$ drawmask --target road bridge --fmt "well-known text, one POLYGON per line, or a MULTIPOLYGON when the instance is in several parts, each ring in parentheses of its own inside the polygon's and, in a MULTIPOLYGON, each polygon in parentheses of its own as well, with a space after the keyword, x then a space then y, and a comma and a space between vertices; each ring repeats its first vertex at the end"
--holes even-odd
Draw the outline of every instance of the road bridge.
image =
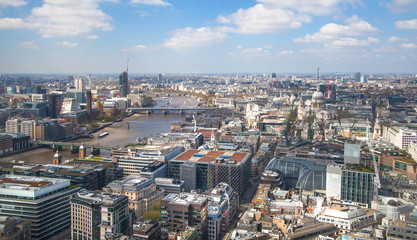
POLYGON ((165 114, 171 112, 183 114, 185 112, 202 112, 214 110, 217 108, 186 108, 188 107, 182 108, 176 108, 162 107, 152 108, 148 108, 144 107, 146 108, 127 108, 126 111, 128 112, 141 113, 145 113, 150 114, 156 112, 161 112, 165 114))
POLYGON ((77 142, 64 142, 44 141, 37 141, 38 145, 41 146, 46 146, 52 148, 52 151, 56 151, 57 149, 61 149, 65 147, 70 149, 72 154, 73 153, 78 152, 80 145, 83 144, 84 147, 90 149, 92 154, 96 154, 100 152, 100 150, 105 150, 110 151, 115 149, 119 149, 117 147, 113 147, 101 145, 79 143, 77 142))

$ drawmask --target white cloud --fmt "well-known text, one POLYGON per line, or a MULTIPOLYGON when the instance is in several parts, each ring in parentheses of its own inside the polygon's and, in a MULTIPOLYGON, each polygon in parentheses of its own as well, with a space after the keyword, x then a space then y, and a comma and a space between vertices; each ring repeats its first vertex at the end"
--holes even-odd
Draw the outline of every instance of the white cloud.
POLYGON ((268 50, 261 48, 244 48, 240 45, 237 45, 238 52, 236 53, 230 53, 233 55, 237 55, 247 57, 253 57, 270 56, 271 54, 272 53, 268 50))
POLYGON ((99 38, 97 35, 89 35, 85 38, 91 40, 95 40, 99 38))
POLYGON ((397 13, 400 12, 413 11, 417 11, 417 1, 413 0, 394 0, 390 3, 386 4, 386 7, 392 11, 397 13))
POLYGON ((78 43, 74 43, 66 41, 60 41, 62 42, 57 42, 56 45, 69 48, 74 48, 78 46, 78 43))
POLYGON ((286 56, 294 54, 294 51, 292 50, 283 50, 279 52, 276 54, 279 56, 286 56))
POLYGON ((35 40, 30 40, 32 41, 22 42, 19 43, 20 47, 30 49, 38 49, 40 48, 36 45, 35 40))
POLYGON ((393 36, 389 38, 388 41, 389 42, 391 43, 394 42, 400 41, 401 38, 394 36, 393 36))
POLYGON ((42 6, 33 8, 29 17, 24 19, 16 18, 4 18, 0 19, 0 28, 21 28, 32 29, 39 33, 44 38, 48 38, 68 36, 74 36, 82 34, 87 34, 96 29, 104 31, 108 31, 113 29, 110 23, 111 17, 104 13, 99 7, 99 3, 105 1, 110 1, 114 2, 116 0, 45 0, 42 6))
POLYGON ((395 24, 396 28, 399 29, 408 29, 417 30, 417 19, 410 19, 412 20, 396 21, 395 24))
POLYGON ((347 25, 342 25, 334 23, 329 23, 320 28, 319 32, 312 34, 308 34, 303 37, 298 38, 294 39, 294 42, 324 42, 333 40, 338 38, 342 36, 361 36, 372 35, 378 32, 378 29, 377 29, 367 22, 360 19, 356 16, 354 16, 346 20, 347 25))
POLYGON ((124 52, 137 51, 148 49, 148 46, 144 45, 136 45, 136 46, 129 48, 124 48, 120 51, 124 52))
POLYGON ((338 9, 338 5, 344 1, 340 0, 256 0, 259 2, 264 4, 268 7, 283 9, 292 9, 297 11, 297 12, 310 14, 315 15, 327 15, 333 13, 338 9))
POLYGON ((341 38, 334 41, 328 44, 326 44, 326 46, 331 47, 350 47, 367 46, 371 44, 378 43, 379 43, 379 40, 375 38, 369 37, 369 38, 364 40, 360 40, 353 38, 341 38))
POLYGON ((0 18, 0 29, 14 29, 23 28, 24 26, 24 21, 22 19, 18 18, 0 18))
POLYGON ((154 5, 161 6, 172 6, 172 4, 166 1, 162 0, 131 0, 131 3, 136 4, 154 5))
POLYGON ((402 48, 409 49, 416 49, 417 47, 417 45, 413 43, 404 43, 400 45, 402 48))
POLYGON ((0 6, 10 6, 17 7, 22 6, 27 4, 27 2, 23 0, 0 0, 0 6))
POLYGON ((224 24, 231 24, 236 26, 236 28, 230 30, 237 33, 246 34, 276 33, 284 31, 288 29, 296 29, 301 27, 302 23, 306 23, 311 21, 310 17, 305 14, 297 14, 293 11, 285 9, 275 8, 269 8, 262 4, 258 4, 245 10, 244 9, 240 9, 236 12, 228 16, 218 16, 217 21, 224 24))
POLYGON ((178 29, 173 32, 172 37, 166 40, 161 46, 172 49, 183 49, 192 47, 207 46, 214 42, 218 42, 222 41, 228 37, 224 32, 219 29, 213 29, 209 27, 195 28, 188 27, 183 29, 178 29))

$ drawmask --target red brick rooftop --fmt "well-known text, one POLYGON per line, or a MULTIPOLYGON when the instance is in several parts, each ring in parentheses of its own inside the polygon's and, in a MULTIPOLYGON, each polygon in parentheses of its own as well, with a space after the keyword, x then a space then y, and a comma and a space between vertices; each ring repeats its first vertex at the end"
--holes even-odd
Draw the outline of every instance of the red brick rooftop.
POLYGON ((229 155, 232 157, 228 159, 225 159, 225 161, 234 161, 239 162, 243 161, 248 154, 249 153, 243 153, 231 151, 217 151, 197 150, 189 150, 172 160, 183 161, 187 161, 189 160, 197 162, 210 162, 214 160, 216 158, 222 155, 229 155), (204 156, 200 158, 196 157, 192 157, 196 154, 205 154, 204 156))

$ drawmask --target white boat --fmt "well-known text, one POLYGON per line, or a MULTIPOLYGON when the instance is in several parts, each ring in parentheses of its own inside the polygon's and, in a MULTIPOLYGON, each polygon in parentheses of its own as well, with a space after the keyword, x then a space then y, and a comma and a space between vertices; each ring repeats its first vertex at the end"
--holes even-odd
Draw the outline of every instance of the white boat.
POLYGON ((101 133, 98 137, 101 138, 108 135, 110 133, 106 132, 101 133))

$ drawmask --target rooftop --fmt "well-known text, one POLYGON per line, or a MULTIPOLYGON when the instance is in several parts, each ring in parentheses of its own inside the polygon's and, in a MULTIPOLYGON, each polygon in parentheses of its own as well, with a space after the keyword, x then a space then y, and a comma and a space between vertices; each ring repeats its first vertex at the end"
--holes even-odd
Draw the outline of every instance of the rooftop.
POLYGON ((188 150, 174 159, 176 161, 182 161, 201 162, 199 163, 204 162, 206 163, 211 162, 219 158, 222 158, 227 164, 227 162, 231 162, 233 161, 238 163, 242 162, 246 159, 249 158, 250 154, 248 153, 244 153, 232 151, 220 151, 198 150, 188 150))
POLYGON ((196 203, 201 204, 208 199, 208 196, 199 194, 191 193, 187 193, 183 192, 179 194, 170 193, 164 198, 162 199, 165 201, 169 201, 171 205, 172 204, 175 204, 188 205, 196 203))

